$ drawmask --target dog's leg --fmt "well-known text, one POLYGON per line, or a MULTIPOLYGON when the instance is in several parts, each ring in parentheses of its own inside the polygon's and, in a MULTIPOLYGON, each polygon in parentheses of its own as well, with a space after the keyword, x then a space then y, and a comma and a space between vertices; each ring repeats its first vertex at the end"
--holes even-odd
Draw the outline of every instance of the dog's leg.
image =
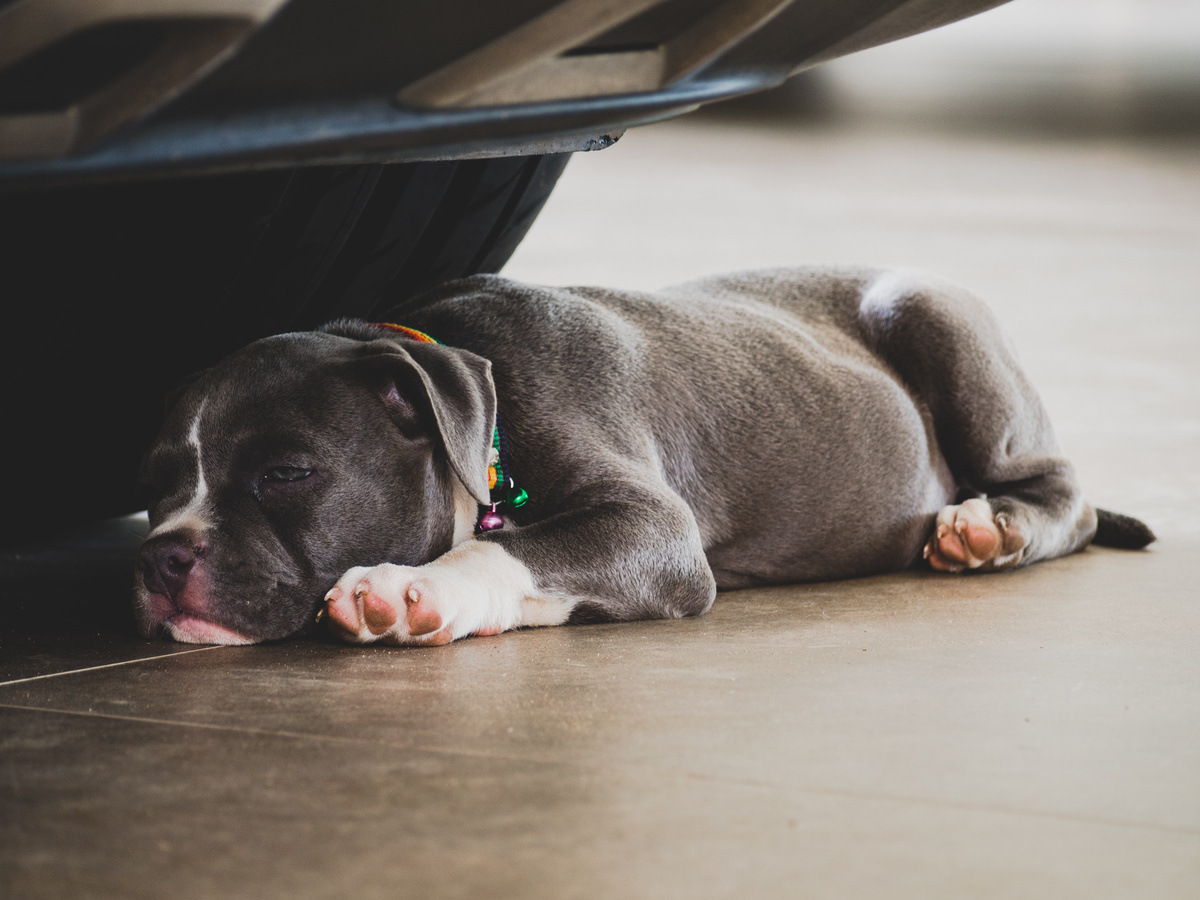
POLYGON ((467 541, 425 566, 411 567, 387 564, 350 569, 326 597, 328 619, 337 634, 349 642, 438 645, 472 634, 492 635, 517 627, 562 624, 572 617, 623 620, 697 615, 707 610, 715 597, 715 582, 703 553, 697 524, 682 500, 665 491, 643 494, 642 499, 606 502, 572 511, 524 528, 493 533, 467 541))
POLYGON ((1096 531, 1096 513, 1083 499, 1071 465, 1061 454, 1045 409, 991 312, 967 292, 906 273, 886 273, 864 291, 859 317, 868 346, 890 364, 932 415, 939 445, 961 487, 979 497, 942 509, 923 552, 933 568, 952 572, 1009 568, 1070 553, 1087 545, 1096 531))

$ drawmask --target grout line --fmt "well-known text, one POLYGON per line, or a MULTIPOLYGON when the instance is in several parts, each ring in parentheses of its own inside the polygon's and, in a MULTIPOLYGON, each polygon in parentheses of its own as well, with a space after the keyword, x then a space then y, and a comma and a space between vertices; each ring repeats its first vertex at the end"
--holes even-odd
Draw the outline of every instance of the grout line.
POLYGON ((40 675, 14 679, 7 681, 0 682, 0 687, 69 675, 95 671, 115 667, 133 664, 211 650, 217 649, 222 645, 213 645, 146 657, 127 660, 78 669, 67 670, 40 675))
MULTIPOLYGON (((804 792, 843 798, 909 804, 940 809, 1010 815, 1119 828, 1133 828, 1193 836, 1200 836, 1200 828, 1139 821, 1126 821, 1098 816, 1066 813, 1049 810, 1027 809, 987 802, 981 803, 898 794, 888 794, 876 792, 800 785, 794 789, 804 792)), ((691 771, 680 771, 684 777, 723 784, 732 784, 771 790, 780 790, 778 784, 761 780, 717 775, 691 771)))
MULTIPOLYGON (((1192 836, 1200 835, 1200 829, 1149 822, 1128 821, 1045 810, 1015 808, 989 803, 977 803, 804 785, 784 785, 757 779, 723 776, 636 761, 625 764, 613 763, 599 765, 608 768, 662 769, 664 773, 700 781, 777 791, 781 789, 837 798, 914 805, 940 809, 1008 815, 1107 827, 1130 828, 1192 836)), ((387 747, 447 756, 489 760, 569 766, 578 766, 578 761, 528 754, 475 751, 379 739, 274 730, 76 710, 70 710, 0 703, 0 709, 5 709, 187 728, 194 728, 227 733, 310 741, 387 747)))
POLYGON ((420 749, 410 742, 406 743, 382 740, 374 740, 353 736, 325 735, 314 733, 267 729, 212 723, 186 721, 98 712, 91 710, 74 710, 6 703, 0 702, 0 709, 9 709, 29 712, 59 714, 69 716, 185 728, 195 728, 221 732, 324 742, 363 744, 392 747, 400 749, 420 749))

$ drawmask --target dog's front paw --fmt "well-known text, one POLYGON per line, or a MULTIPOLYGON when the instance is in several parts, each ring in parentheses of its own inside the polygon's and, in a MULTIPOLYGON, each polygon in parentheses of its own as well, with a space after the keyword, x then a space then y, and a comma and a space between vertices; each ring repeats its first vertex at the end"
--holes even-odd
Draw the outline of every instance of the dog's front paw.
POLYGON ((933 569, 955 573, 970 569, 987 571, 1012 567, 1021 562, 1027 542, 1009 518, 1002 513, 994 514, 988 501, 973 497, 958 505, 944 507, 938 514, 933 534, 924 547, 924 555, 933 569))
POLYGON ((350 569, 325 596, 326 616, 332 630, 345 641, 357 643, 383 642, 393 644, 442 645, 454 640, 452 603, 444 585, 439 585, 437 578, 423 568, 383 564, 373 568, 357 567, 350 569))

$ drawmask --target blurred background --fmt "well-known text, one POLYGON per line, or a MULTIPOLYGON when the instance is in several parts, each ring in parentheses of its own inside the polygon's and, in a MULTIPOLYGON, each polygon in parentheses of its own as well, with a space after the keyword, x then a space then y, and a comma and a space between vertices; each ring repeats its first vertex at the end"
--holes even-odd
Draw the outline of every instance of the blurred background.
POLYGON ((814 120, 993 131, 1025 130, 1079 136, 1119 133, 1194 134, 1200 129, 1200 4, 1192 0, 1017 0, 953 25, 838 60, 799 75, 778 90, 716 109, 790 114, 814 120))

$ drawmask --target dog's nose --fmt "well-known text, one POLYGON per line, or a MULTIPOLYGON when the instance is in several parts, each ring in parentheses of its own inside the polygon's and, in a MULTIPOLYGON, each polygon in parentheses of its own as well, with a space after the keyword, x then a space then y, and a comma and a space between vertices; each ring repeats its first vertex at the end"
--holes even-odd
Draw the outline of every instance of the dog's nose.
POLYGON ((144 586, 152 593, 164 595, 175 600, 181 592, 197 559, 203 552, 203 545, 176 534, 167 534, 149 540, 141 548, 139 560, 144 586))

